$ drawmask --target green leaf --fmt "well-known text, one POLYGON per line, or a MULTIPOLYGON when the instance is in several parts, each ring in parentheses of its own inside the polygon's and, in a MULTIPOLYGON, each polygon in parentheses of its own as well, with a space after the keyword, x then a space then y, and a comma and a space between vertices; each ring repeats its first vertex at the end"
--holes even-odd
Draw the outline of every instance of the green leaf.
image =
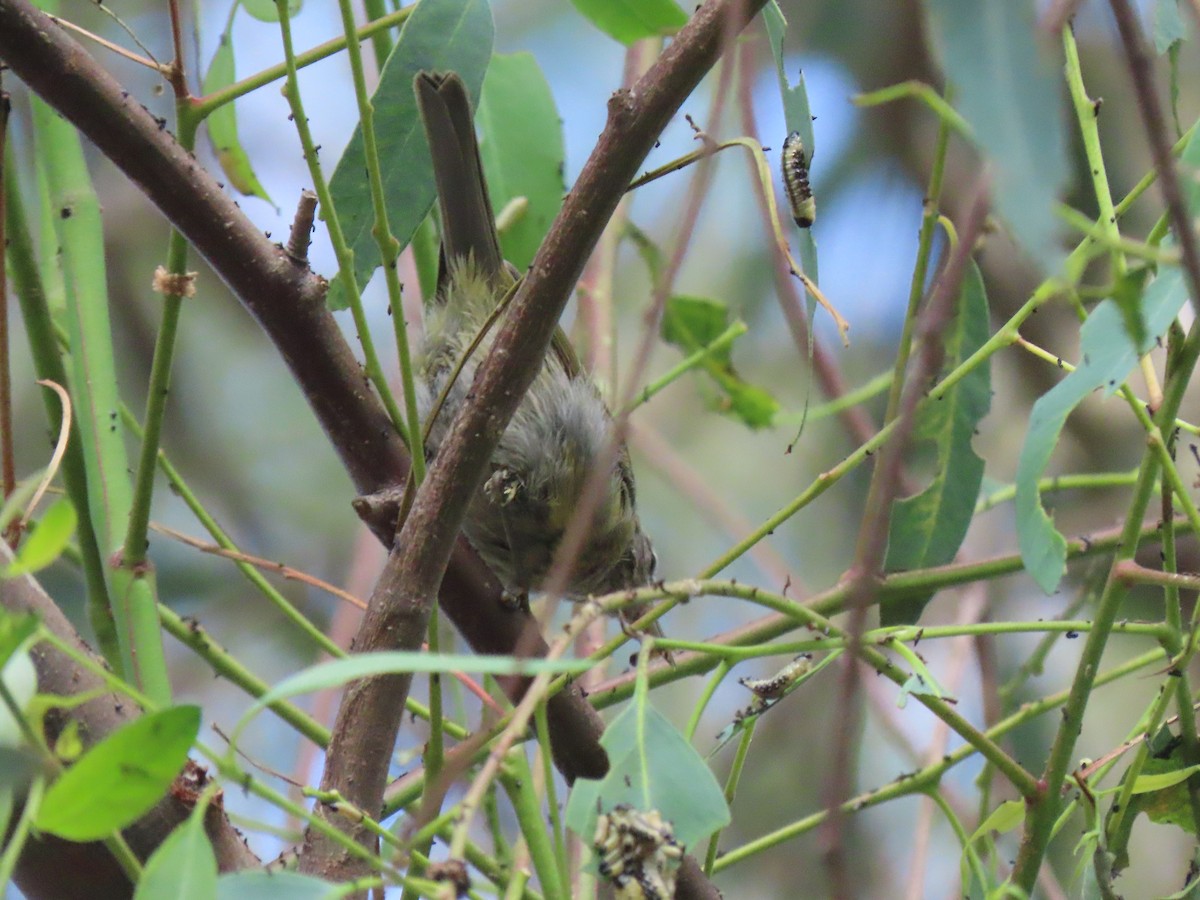
POLYGON ((50 786, 36 818, 36 828, 71 841, 99 840, 132 823, 152 808, 165 793, 181 770, 200 728, 201 714, 197 706, 178 706, 147 715, 121 728, 93 747, 50 786))
POLYGON ((764 7, 763 16, 776 69, 785 115, 785 121, 788 132, 799 132, 810 161, 815 150, 815 140, 812 125, 812 117, 802 71, 798 73, 798 81, 794 85, 789 81, 784 68, 784 39, 787 28, 787 22, 776 0, 772 0, 764 7))
MULTIPOLYGON (((813 120, 802 70, 798 74, 798 80, 793 86, 785 71, 784 39, 787 31, 787 22, 776 0, 772 0, 763 8, 763 17, 775 65, 788 134, 799 133, 811 167, 816 149, 816 142, 812 124, 813 120)), ((815 283, 819 283, 817 247, 813 228, 797 228, 793 231, 800 264, 806 275, 815 283)), ((815 346, 815 332, 809 328, 806 352, 806 361, 810 376, 806 382, 803 410, 792 444, 798 442, 807 422, 811 398, 811 386, 814 382, 811 376, 815 346)), ((807 321, 813 321, 817 306, 816 297, 805 289, 807 321)), ((779 135, 775 147, 782 149, 785 135, 779 135)))
POLYGON ((24 798, 35 779, 45 775, 45 765, 38 752, 32 748, 0 745, 0 812, 5 803, 15 794, 24 798))
MULTIPOLYGON (((243 195, 257 196, 271 203, 271 199, 255 174, 249 157, 240 141, 234 101, 214 109, 207 119, 207 133, 222 170, 230 184, 243 195)), ((227 29, 221 34, 218 48, 203 79, 203 93, 210 94, 233 83, 236 79, 235 62, 231 37, 232 21, 231 16, 227 29)), ((269 5, 273 11, 275 7, 272 1, 269 5)))
POLYGON ((571 0, 576 9, 600 30, 616 40, 626 45, 647 37, 674 35, 687 21, 687 16, 673 0, 571 0))
POLYGON ((991 191, 997 210, 1010 227, 1019 245, 1048 272, 1057 269, 1062 257, 1055 206, 1068 176, 1065 133, 1061 113, 1062 86, 1055 62, 1035 45, 1036 24, 1033 0, 929 0, 931 32, 943 54, 946 75, 953 88, 954 105, 971 125, 977 144, 994 169, 991 191))
MULTIPOLYGON (((946 564, 957 554, 971 521, 982 482, 984 463, 971 446, 977 426, 990 410, 991 388, 989 365, 985 362, 966 376, 939 401, 923 404, 918 411, 912 441, 932 443, 936 449, 933 481, 921 492, 894 504, 891 515, 885 571, 890 573, 946 564)), ((955 368, 977 351, 989 337, 988 307, 982 276, 972 261, 961 289, 954 325, 945 335, 945 369, 955 368)), ((888 626, 916 623, 933 593, 920 596, 903 598, 883 605, 880 624, 888 626)))
MULTIPOLYGON (((241 0, 241 4, 248 13, 255 18, 265 22, 278 22, 279 18, 276 0, 241 0)), ((303 0, 288 0, 288 6, 289 18, 295 16, 300 10, 303 4, 303 0)))
POLYGON ((484 80, 481 99, 476 118, 483 135, 480 149, 490 194, 497 214, 511 201, 523 197, 527 204, 519 218, 500 232, 503 256, 521 271, 528 268, 562 203, 564 152, 561 122, 550 89, 534 56, 528 53, 493 56, 484 80))
POLYGON ((1006 833, 1015 829, 1023 823, 1025 812, 1025 802, 1018 800, 1004 801, 983 821, 972 835, 970 841, 973 842, 993 832, 1006 833))
POLYGON ((12 562, 7 565, 0 577, 9 578, 38 571, 50 565, 58 559, 74 534, 77 523, 76 513, 73 506, 67 498, 61 497, 45 512, 27 538, 18 549, 12 562))
POLYGON ((37 629, 38 619, 35 613, 16 614, 0 608, 0 668, 4 667, 12 656, 37 629))
POLYGON ((1144 771, 1135 779, 1132 794, 1144 794, 1164 790, 1186 781, 1191 775, 1200 770, 1199 764, 1169 771, 1152 774, 1148 774, 1144 771))
MULTIPOLYGON (((8 656, 6 660, 0 664, 0 678, 19 711, 28 719, 29 707, 37 691, 37 675, 35 666, 28 650, 21 650, 8 656)), ((25 732, 6 702, 0 702, 0 747, 14 748, 23 746, 26 742, 25 732)), ((33 623, 36 629, 36 619, 33 623)))
MULTIPOLYGON (((663 339, 689 355, 703 349, 725 335, 732 321, 724 304, 707 298, 679 295, 668 299, 661 329, 663 339)), ((780 405, 765 389, 745 382, 732 366, 730 348, 723 348, 704 357, 700 364, 720 388, 724 396, 717 406, 720 411, 732 415, 754 429, 772 426, 780 405)))
MULTIPOLYGON (((1135 820, 1139 814, 1145 813, 1151 822, 1162 825, 1172 825, 1192 835, 1197 835, 1197 824, 1193 818, 1188 789, 1184 782, 1200 767, 1185 765, 1179 738, 1173 738, 1164 755, 1151 755, 1145 761, 1135 782, 1135 790, 1123 815, 1118 819, 1113 810, 1108 813, 1106 826, 1107 842, 1115 857, 1115 871, 1124 870, 1129 864, 1129 841, 1135 820), (1113 827, 1118 820, 1121 828, 1113 827)), ((1120 780, 1124 783, 1131 770, 1127 769, 1120 780)))
POLYGON ((1112 293, 1112 300, 1118 307, 1121 313, 1124 326, 1132 344, 1138 347, 1143 347, 1147 345, 1146 327, 1141 308, 1141 301, 1144 294, 1145 284, 1151 271, 1146 267, 1138 267, 1127 272, 1117 280, 1112 293))
POLYGON ((148 860, 134 895, 134 900, 212 900, 217 894, 218 871, 215 855, 204 829, 203 820, 207 805, 196 809, 186 821, 173 830, 148 860))
POLYGON ((1179 0, 1159 0, 1154 4, 1153 17, 1153 30, 1156 52, 1161 55, 1167 52, 1178 42, 1186 40, 1187 36, 1187 27, 1179 7, 1179 0))
POLYGON ((45 473, 45 468, 37 470, 18 482, 15 489, 4 501, 0 509, 0 530, 5 530, 14 521, 23 515, 29 503, 37 492, 45 473))
POLYGON ((915 672, 907 678, 901 687, 897 702, 897 707, 903 709, 906 705, 908 696, 928 697, 936 699, 942 698, 947 695, 944 690, 927 669, 922 672, 915 672))
POLYGON ((346 896, 344 887, 326 882, 316 878, 289 871, 270 872, 250 870, 223 875, 217 881, 216 900, 244 900, 249 897, 258 900, 337 900, 346 896))
MULTIPOLYGON (((432 166, 413 90, 413 78, 421 70, 455 71, 461 76, 473 100, 477 100, 491 54, 494 31, 491 13, 486 0, 424 0, 415 6, 381 72, 378 86, 372 96, 376 142, 382 170, 383 187, 391 231, 403 248, 409 241, 437 197, 432 166)), ((381 263, 379 249, 372 231, 375 221, 360 123, 356 129, 330 180, 330 188, 344 236, 353 254, 356 281, 361 290, 381 263)), ((345 308, 348 303, 339 280, 331 281, 327 302, 332 310, 345 308)))
MULTIPOLYGON (((687 353, 691 353, 714 341, 724 333, 730 323, 729 309, 719 301, 696 296, 676 295, 668 299, 660 332, 664 340, 687 353)), ((714 354, 720 362, 729 362, 730 351, 714 354)))
POLYGON ((693 846, 730 822, 730 813, 720 786, 702 757, 668 720, 647 703, 630 703, 606 729, 600 743, 608 752, 611 763, 609 774, 602 780, 578 779, 573 786, 567 809, 567 825, 590 845, 595 831, 597 817, 621 804, 628 804, 642 811, 656 810, 673 826, 675 838, 685 846, 693 846))
POLYGON ((1156 277, 1146 290, 1141 308, 1148 333, 1148 343, 1137 349, 1130 342, 1121 313, 1113 301, 1104 301, 1095 308, 1082 327, 1081 338, 1082 359, 1077 369, 1035 402, 1029 417, 1028 431, 1018 461, 1015 502, 1018 544, 1025 568, 1047 594, 1055 592, 1065 570, 1066 540, 1055 528, 1051 518, 1042 507, 1037 485, 1047 465, 1067 417, 1078 404, 1095 390, 1102 388, 1110 395, 1121 384, 1156 337, 1164 333, 1187 299, 1187 289, 1180 270, 1173 269, 1156 277))

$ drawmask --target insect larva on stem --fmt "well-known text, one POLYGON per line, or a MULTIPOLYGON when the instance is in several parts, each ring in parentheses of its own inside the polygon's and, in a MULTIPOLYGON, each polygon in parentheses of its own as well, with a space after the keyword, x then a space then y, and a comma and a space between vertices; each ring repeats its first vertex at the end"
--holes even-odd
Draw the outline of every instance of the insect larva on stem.
POLYGON ((798 132, 791 132, 785 140, 782 152, 782 171, 784 184, 791 208, 794 220, 800 228, 810 228, 815 221, 816 213, 816 204, 809 181, 809 160, 806 155, 802 138, 798 132))

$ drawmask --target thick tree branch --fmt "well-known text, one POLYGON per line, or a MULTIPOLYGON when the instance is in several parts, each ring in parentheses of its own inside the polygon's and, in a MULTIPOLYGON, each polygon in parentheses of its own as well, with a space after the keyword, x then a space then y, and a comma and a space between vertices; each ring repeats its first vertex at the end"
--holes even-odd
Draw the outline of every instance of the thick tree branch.
MULTIPOLYGON (((361 494, 370 494, 403 481, 408 455, 330 313, 324 308, 324 282, 258 231, 206 170, 72 38, 26 0, 0 0, 0 58, 36 93, 72 123, 111 159, 189 240, 261 324, 284 358, 361 494)), ((444 609, 476 653, 511 654, 519 645, 530 656, 545 654, 545 644, 532 616, 502 606, 499 585, 470 549, 461 541, 439 595, 444 609)), ((608 760, 597 742, 604 724, 573 686, 551 699, 548 710, 556 764, 567 778, 604 773, 608 760)), ((515 702, 529 685, 527 679, 508 679, 504 688, 515 702)), ((385 545, 392 541, 390 530, 374 529, 385 545)))

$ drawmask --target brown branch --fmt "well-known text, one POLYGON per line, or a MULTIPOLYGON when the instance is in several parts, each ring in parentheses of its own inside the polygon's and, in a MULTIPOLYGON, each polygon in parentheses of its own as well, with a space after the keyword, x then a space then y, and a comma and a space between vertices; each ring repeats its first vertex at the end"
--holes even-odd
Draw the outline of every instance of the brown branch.
MULTIPOLYGON (((132 895, 132 886, 103 843, 73 843, 45 836, 32 839, 25 847, 16 870, 16 883, 29 898, 54 898, 80 896, 123 897, 132 895)), ((140 715, 140 711, 129 699, 103 692, 104 683, 65 654, 44 643, 35 647, 31 654, 35 665, 39 693, 67 696, 96 691, 99 696, 69 710, 54 709, 45 717, 46 738, 52 745, 69 721, 76 722, 83 745, 87 748, 140 715)), ((187 818, 208 779, 204 769, 191 764, 177 779, 170 793, 147 815, 122 833, 137 856, 144 861, 173 829, 187 818)), ((29 575, 0 582, 0 605, 11 614, 36 614, 44 627, 69 646, 102 665, 37 581, 29 575)), ((222 872, 260 865, 221 810, 219 801, 211 804, 205 823, 222 872)), ((8 547, 0 542, 0 567, 13 559, 8 547)))
MULTIPOLYGON (((214 180, 134 98, 61 28, 25 0, 0 0, 0 58, 37 94, 70 121, 130 178, 204 257, 266 331, 288 365, 361 495, 403 482, 409 457, 334 319, 323 304, 325 283, 261 234, 214 180)), ((444 609, 476 653, 509 654, 520 645, 530 655, 543 655, 547 647, 531 615, 502 607, 499 585, 466 544, 461 541, 438 596, 444 609)), ((604 774, 608 759, 597 741, 604 725, 573 685, 549 700, 548 715, 556 764, 567 779, 604 774)), ((504 689, 515 702, 523 695, 529 679, 505 679, 504 689)), ((389 528, 374 529, 386 546, 394 537, 389 528)))
MULTIPOLYGON (((16 489, 15 456, 12 425, 13 421, 10 342, 8 324, 8 302, 6 254, 7 244, 5 229, 6 215, 5 167, 9 161, 6 153, 8 122, 11 109, 10 98, 0 83, 0 496, 7 500, 16 489)), ((14 542, 19 539, 19 531, 13 530, 12 535, 14 542)))

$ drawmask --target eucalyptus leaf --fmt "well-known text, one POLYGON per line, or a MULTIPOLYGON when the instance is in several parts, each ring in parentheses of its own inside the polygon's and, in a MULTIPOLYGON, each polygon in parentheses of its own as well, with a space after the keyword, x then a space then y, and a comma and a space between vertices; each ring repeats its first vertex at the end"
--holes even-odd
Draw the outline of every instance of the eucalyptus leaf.
POLYGON ((347 895, 344 886, 337 885, 309 876, 289 871, 272 872, 249 870, 221 875, 217 881, 216 900, 244 900, 249 897, 258 900, 339 900, 347 895))
POLYGON ((1173 268, 1160 275, 1147 287, 1141 306, 1148 334, 1146 344, 1139 348, 1130 342, 1125 320, 1116 304, 1109 299, 1095 307, 1080 331, 1082 358, 1077 368, 1035 402, 1030 415, 1028 429, 1018 462, 1015 501, 1018 546, 1026 569, 1047 594, 1055 592, 1065 570, 1066 541, 1042 506, 1038 485, 1069 413, 1097 388, 1111 395, 1136 365, 1140 355, 1148 350, 1156 337, 1163 335, 1187 299, 1187 289, 1181 271, 1173 268))
MULTIPOLYGON (((891 515, 885 571, 890 573, 948 564, 958 552, 971 521, 982 482, 985 462, 973 450, 972 441, 977 428, 990 409, 991 383, 989 366, 986 362, 972 370, 937 402, 923 404, 918 410, 912 441, 932 443, 935 449, 934 477, 923 491, 894 503, 891 515)), ((972 261, 964 279, 954 323, 945 336, 945 369, 955 368, 975 353, 989 338, 989 314, 983 279, 977 267, 972 261)), ((881 624, 888 626, 916 623, 932 596, 932 592, 914 597, 905 597, 886 603, 881 610, 881 624)))
MULTIPOLYGON (((374 110, 374 127, 390 229, 402 248, 409 242, 436 198, 432 165, 413 90, 413 79, 420 70, 455 71, 461 76, 472 99, 477 103, 486 68, 491 57, 494 27, 487 0, 424 0, 415 6, 381 72, 378 85, 371 99, 374 110)), ((338 162, 329 184, 344 236, 353 253, 355 277, 360 291, 381 263, 379 247, 373 231, 376 219, 367 172, 365 149, 360 122, 338 162)), ((331 309, 342 309, 348 305, 340 279, 333 279, 326 300, 331 309)))
MULTIPOLYGON (((718 301, 697 296, 677 295, 668 299, 661 328, 662 339, 689 355, 705 348, 725 335, 732 322, 728 308, 718 301)), ((771 394, 763 388, 746 382, 733 367, 730 348, 722 347, 704 357, 699 364, 717 385, 723 395, 716 405, 719 411, 732 415, 752 429, 772 426, 780 406, 771 394)))
POLYGON ((971 837, 971 843, 993 832, 1004 833, 1012 831, 1024 822, 1025 812, 1025 802, 1018 800, 1009 800, 999 804, 978 827, 971 837))
POLYGON ((569 827, 589 844, 592 840, 598 815, 624 803, 643 811, 656 810, 673 827, 675 839, 687 848, 693 846, 730 822, 730 813, 720 786, 703 758, 668 720, 647 703, 635 703, 628 705, 606 729, 601 743, 608 752, 611 763, 609 774, 602 780, 576 779, 568 804, 566 820, 569 827))
POLYGON ((1153 9, 1153 33, 1156 52, 1161 55, 1165 53, 1179 42, 1186 40, 1187 36, 1187 26, 1180 8, 1180 0, 1156 0, 1153 9))
POLYGON ((571 0, 575 8, 597 28, 627 46, 643 38, 674 35, 687 21, 687 16, 674 0, 571 0))
POLYGON ((67 497, 60 497, 46 511, 37 522, 36 526, 18 549, 13 560, 4 569, 0 577, 10 578, 39 571, 55 562, 66 548, 75 532, 77 521, 75 509, 67 497))
POLYGON ((1020 247, 1046 271, 1054 271, 1062 260, 1055 206, 1067 180, 1066 136, 1061 111, 1062 85, 1057 63, 1045 49, 1037 46, 1036 13, 1033 0, 929 0, 931 33, 941 52, 955 107, 971 125, 977 144, 995 172, 990 189, 997 210, 1010 228, 1020 247))
POLYGON ((282 681, 262 696, 244 713, 234 731, 236 736, 256 714, 271 704, 291 697, 342 686, 353 680, 387 674, 456 672, 499 675, 534 675, 545 672, 556 674, 578 674, 588 670, 592 664, 586 659, 560 659, 554 660, 494 655, 436 654, 425 652, 393 651, 364 653, 311 666, 282 681))
MULTIPOLYGON (((273 202, 259 180, 239 137, 235 102, 229 102, 213 110, 207 118, 207 132, 221 168, 230 184, 242 194, 256 196, 268 202, 273 202)), ((229 26, 220 37, 218 48, 203 79, 203 92, 209 94, 235 83, 236 75, 231 30, 232 18, 229 26)))
POLYGON ((504 257, 521 271, 529 266, 561 205, 565 189, 563 178, 564 152, 561 122, 550 89, 534 56, 528 53, 494 56, 486 74, 476 120, 483 134, 480 149, 491 199, 498 213, 511 201, 523 198, 526 204, 519 219, 499 233, 504 257))
MULTIPOLYGON (((279 14, 276 0, 241 0, 242 7, 252 16, 261 21, 274 23, 279 21, 279 14)), ((288 0, 287 6, 290 19, 301 11, 303 0, 288 0)))
POLYGON ((134 900, 210 900, 217 895, 218 869, 215 855, 204 829, 204 813, 208 807, 198 807, 187 819, 173 830, 147 861, 134 895, 134 900))
POLYGON ((52 784, 46 793, 36 818, 36 828, 71 841, 99 840, 131 824, 151 809, 165 793, 186 762, 188 752, 197 737, 201 720, 200 708, 194 706, 178 706, 145 715, 114 732, 87 752, 52 784))

